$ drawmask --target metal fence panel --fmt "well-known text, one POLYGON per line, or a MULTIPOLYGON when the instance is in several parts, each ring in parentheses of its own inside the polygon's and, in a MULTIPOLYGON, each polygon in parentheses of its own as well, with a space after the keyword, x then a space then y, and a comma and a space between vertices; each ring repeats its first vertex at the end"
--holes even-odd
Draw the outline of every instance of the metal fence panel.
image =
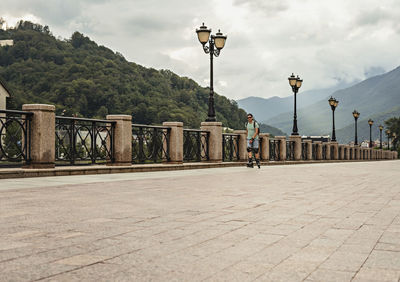
POLYGON ((224 133, 222 136, 222 153, 223 161, 238 161, 240 157, 239 156, 239 141, 240 135, 238 134, 232 134, 224 133))
POLYGON ((31 129, 30 129, 33 113, 29 112, 5 110, 0 110, 0 166, 4 166, 8 167, 19 166, 23 164, 29 164, 31 160, 30 151, 31 153, 31 129))
POLYGON ((203 160, 209 160, 209 138, 210 132, 206 131, 191 129, 183 129, 183 160, 186 162, 199 162, 203 160))

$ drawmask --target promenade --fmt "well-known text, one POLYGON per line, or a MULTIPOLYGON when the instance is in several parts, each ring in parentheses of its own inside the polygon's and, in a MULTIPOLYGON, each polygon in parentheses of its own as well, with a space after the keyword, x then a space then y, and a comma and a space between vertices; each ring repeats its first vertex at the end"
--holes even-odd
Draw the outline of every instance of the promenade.
POLYGON ((260 169, 239 167, 157 172, 27 178, 0 180, 0 281, 396 281, 400 279, 400 161, 370 161, 364 162, 330 163, 277 166, 265 166, 260 169))

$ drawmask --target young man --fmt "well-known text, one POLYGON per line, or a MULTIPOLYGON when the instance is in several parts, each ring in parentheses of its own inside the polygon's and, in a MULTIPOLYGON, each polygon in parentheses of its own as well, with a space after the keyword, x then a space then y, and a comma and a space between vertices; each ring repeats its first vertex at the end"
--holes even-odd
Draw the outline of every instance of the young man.
POLYGON ((247 116, 248 121, 246 124, 247 140, 248 162, 247 166, 252 168, 253 166, 253 162, 252 158, 253 156, 253 152, 255 155, 256 163, 259 169, 260 168, 259 149, 259 126, 257 122, 253 120, 253 116, 250 112, 247 116))

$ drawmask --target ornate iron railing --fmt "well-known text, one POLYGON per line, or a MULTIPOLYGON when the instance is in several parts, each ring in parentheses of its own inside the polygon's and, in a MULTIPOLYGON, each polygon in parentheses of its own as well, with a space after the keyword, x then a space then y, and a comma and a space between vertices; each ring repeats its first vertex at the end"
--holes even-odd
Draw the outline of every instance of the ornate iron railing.
POLYGON ((355 149, 351 148, 349 150, 350 154, 349 155, 349 159, 352 160, 353 158, 353 150, 355 149))
POLYGON ((33 113, 29 112, 6 110, 0 110, 0 166, 13 166, 25 164, 29 164, 31 159, 30 157, 31 147, 31 131, 30 127, 33 113))
POLYGON ((327 146, 325 144, 321 144, 322 148, 322 160, 326 160, 327 158, 327 146))
POLYGON ((312 143, 312 159, 315 160, 317 159, 317 156, 318 144, 314 143, 312 143))
POLYGON ((192 129, 183 129, 183 160, 187 162, 200 161, 205 160, 209 160, 209 135, 210 135, 209 131, 205 131, 192 129))
POLYGON ((330 148, 330 159, 333 160, 335 159, 334 152, 335 154, 335 147, 331 145, 330 148))
POLYGON ((301 154, 302 160, 307 160, 308 158, 308 143, 304 142, 302 142, 301 145, 301 154))
POLYGON ((132 163, 156 163, 170 160, 169 147, 170 138, 170 134, 171 128, 167 127, 159 126, 153 126, 137 124, 132 124, 132 163))
POLYGON ((270 160, 275 161, 279 161, 280 157, 280 140, 270 139, 269 142, 269 154, 270 160))
POLYGON ((225 133, 223 134, 222 135, 222 143, 223 161, 236 161, 240 159, 239 154, 239 140, 240 136, 239 134, 225 133))
POLYGON ((70 117, 56 116, 56 126, 55 155, 56 165, 61 165, 96 164, 110 162, 114 162, 114 158, 113 147, 115 122, 111 121, 94 119, 89 119, 70 117))
POLYGON ((294 151, 295 143, 296 142, 287 140, 286 143, 286 160, 292 160, 296 159, 294 157, 294 151))

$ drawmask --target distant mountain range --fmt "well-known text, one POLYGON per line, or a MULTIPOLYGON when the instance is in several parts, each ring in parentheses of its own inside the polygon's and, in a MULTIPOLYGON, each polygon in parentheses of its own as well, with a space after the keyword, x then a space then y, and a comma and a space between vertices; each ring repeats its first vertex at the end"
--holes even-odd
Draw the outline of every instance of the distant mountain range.
MULTIPOLYGON (((283 98, 275 96, 270 98, 263 98, 251 96, 243 99, 237 100, 238 106, 248 112, 250 112, 259 120, 264 122, 282 113, 292 112, 293 117, 293 107, 294 99, 293 95, 283 98)), ((324 99, 330 94, 339 89, 344 89, 356 83, 348 84, 350 83, 339 83, 338 85, 330 88, 313 90, 306 91, 302 92, 300 91, 298 95, 297 104, 298 109, 303 108, 323 99, 324 99)), ((288 84, 288 93, 291 93, 291 90, 288 84)))
MULTIPOLYGON (((339 142, 346 143, 354 139, 354 119, 352 115, 353 110, 356 109, 361 113, 358 123, 358 130, 359 140, 364 139, 369 139, 369 127, 367 121, 370 117, 375 121, 373 133, 373 139, 378 138, 379 134, 377 127, 379 123, 383 124, 385 120, 391 117, 400 115, 400 66, 392 71, 372 77, 344 89, 329 92, 329 89, 325 91, 321 90, 310 94, 305 92, 298 95, 298 123, 299 133, 303 135, 312 135, 331 134, 332 124, 332 113, 328 101, 330 94, 340 102, 335 112, 336 135, 339 142), (315 103, 310 103, 309 97, 314 97, 315 103)), ((260 100, 257 107, 248 107, 250 99, 249 98, 238 101, 239 106, 243 108, 247 111, 251 111, 257 116, 262 114, 262 108, 267 112, 276 112, 287 107, 286 101, 281 101, 290 97, 281 99, 279 106, 273 103, 268 103, 277 99, 273 98, 265 99, 267 104, 262 105, 260 100), (274 110, 270 110, 271 106, 274 110)), ((267 119, 261 121, 276 127, 289 134, 291 133, 293 121, 293 109, 291 109, 273 116, 269 115, 267 119)), ((288 106, 293 107, 293 96, 288 106)))

